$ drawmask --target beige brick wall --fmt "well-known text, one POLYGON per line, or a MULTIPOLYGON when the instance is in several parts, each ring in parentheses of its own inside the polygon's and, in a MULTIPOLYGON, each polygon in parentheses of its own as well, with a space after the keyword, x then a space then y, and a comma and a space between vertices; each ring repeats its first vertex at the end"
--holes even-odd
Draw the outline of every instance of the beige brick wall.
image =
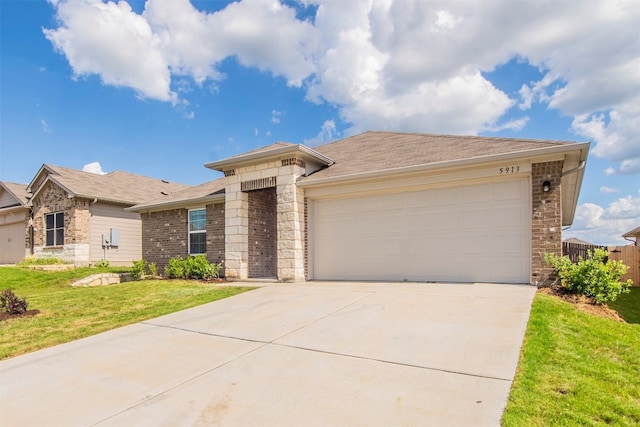
POLYGON ((562 221, 561 180, 563 161, 552 161, 554 162, 536 163, 532 164, 532 273, 531 284, 540 285, 549 280, 554 268, 548 267, 544 260, 544 253, 552 253, 561 256, 562 248, 562 221), (551 191, 545 193, 542 189, 544 181, 549 181, 551 185, 551 191))

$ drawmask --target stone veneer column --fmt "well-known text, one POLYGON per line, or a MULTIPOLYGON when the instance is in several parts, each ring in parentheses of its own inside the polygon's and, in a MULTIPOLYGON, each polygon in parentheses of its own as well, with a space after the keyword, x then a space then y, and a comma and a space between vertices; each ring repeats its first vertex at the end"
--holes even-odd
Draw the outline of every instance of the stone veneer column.
POLYGON ((248 278, 248 194, 241 191, 241 184, 239 175, 227 176, 227 185, 225 189, 225 276, 230 278, 239 279, 244 279, 248 278))
POLYGON ((301 162, 280 167, 277 179, 277 194, 278 252, 278 280, 283 281, 305 281, 304 256, 305 227, 304 218, 304 190, 296 185, 296 180, 306 172, 301 162))
POLYGON ((548 266, 544 260, 544 253, 550 253, 561 256, 562 250, 562 215, 561 180, 563 160, 532 164, 532 268, 531 284, 540 285, 547 281, 553 273, 553 268, 548 266), (545 193, 542 189, 544 181, 549 181, 551 185, 551 190, 545 193))

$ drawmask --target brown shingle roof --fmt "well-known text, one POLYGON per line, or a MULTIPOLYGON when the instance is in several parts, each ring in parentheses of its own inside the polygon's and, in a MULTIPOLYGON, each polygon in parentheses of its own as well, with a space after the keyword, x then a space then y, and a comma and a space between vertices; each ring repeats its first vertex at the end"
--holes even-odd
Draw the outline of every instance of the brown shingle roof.
POLYGON ((25 184, 14 183, 10 182, 2 181, 0 184, 23 206, 26 206, 28 202, 31 195, 27 190, 27 185, 25 184))
POLYGON ((224 177, 180 191, 176 192, 170 195, 148 201, 134 206, 127 210, 138 211, 155 208, 168 208, 172 207, 185 206, 191 203, 196 203, 200 201, 205 201, 221 197, 224 202, 224 189, 226 181, 224 177))
MULTIPOLYGON (((62 186, 77 197, 94 198, 100 200, 132 205, 153 199, 189 188, 189 186, 121 171, 116 171, 102 175, 77 170, 53 165, 42 165, 41 174, 46 170, 49 174, 48 178, 62 186)), ((35 193, 38 189, 32 189, 35 193)))
POLYGON ((312 175, 303 181, 308 182, 316 179, 334 177, 436 163, 491 156, 572 144, 572 142, 474 136, 462 136, 370 131, 317 147, 316 151, 334 160, 335 164, 312 175))

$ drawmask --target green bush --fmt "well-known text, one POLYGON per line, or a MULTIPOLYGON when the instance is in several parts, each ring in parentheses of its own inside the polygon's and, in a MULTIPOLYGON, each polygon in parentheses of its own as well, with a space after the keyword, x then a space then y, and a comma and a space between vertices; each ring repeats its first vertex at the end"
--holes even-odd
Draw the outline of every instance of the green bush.
POLYGON ((101 259, 95 263, 95 267, 98 268, 105 268, 109 266, 109 261, 105 259, 101 259))
POLYGON ((0 311, 5 312, 11 315, 16 315, 26 313, 28 304, 26 299, 16 296, 11 289, 7 289, 0 293, 0 311))
POLYGON ((155 262, 152 262, 147 265, 147 269, 149 273, 149 275, 153 277, 157 277, 158 275, 158 270, 157 266, 155 262))
POLYGON ((170 259, 168 264, 165 268, 165 276, 172 279, 177 278, 186 278, 186 261, 179 257, 170 259))
POLYGON ((145 272, 146 261, 142 260, 134 260, 133 263, 130 273, 131 277, 135 280, 141 280, 143 276, 145 272))
POLYGON ((567 256, 559 257, 552 254, 545 254, 545 261, 556 270, 563 287, 570 291, 583 294, 594 299, 597 303, 601 304, 613 301, 622 293, 628 293, 631 281, 622 282, 621 278, 629 268, 621 262, 608 259, 608 251, 604 249, 597 249, 588 252, 587 259, 580 258, 578 263, 572 263, 567 256))
POLYGON ((170 278, 189 279, 205 279, 205 280, 217 278, 221 269, 222 265, 214 263, 209 263, 204 255, 197 255, 184 259, 180 257, 170 259, 169 263, 165 269, 165 275, 170 278))
POLYGON ((65 264, 69 263, 57 257, 38 257, 30 256, 32 257, 26 257, 17 265, 21 266, 36 265, 42 265, 65 264))

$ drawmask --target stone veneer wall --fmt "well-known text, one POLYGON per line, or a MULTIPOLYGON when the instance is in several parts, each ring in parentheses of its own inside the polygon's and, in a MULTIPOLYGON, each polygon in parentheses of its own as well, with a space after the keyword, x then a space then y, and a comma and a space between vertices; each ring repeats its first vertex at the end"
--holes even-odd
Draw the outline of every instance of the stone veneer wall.
MULTIPOLYGON (((141 213, 142 223, 142 249, 143 259, 149 263, 155 262, 161 274, 167 265, 170 258, 188 256, 188 210, 183 208, 147 213, 141 213)), ((210 262, 220 262, 224 260, 224 203, 206 205, 207 256, 210 262)))
POLYGON ((301 281, 305 280, 304 271, 304 189, 296 187, 296 180, 305 173, 305 165, 302 160, 294 158, 266 162, 261 164, 246 166, 224 172, 228 182, 225 188, 226 244, 225 272, 228 278, 247 279, 249 272, 248 239, 248 208, 249 210, 248 193, 242 191, 242 183, 257 180, 271 181, 275 176, 276 184, 277 206, 277 277, 279 281, 301 281))
POLYGON ((562 194, 561 181, 563 160, 532 164, 532 259, 532 273, 531 284, 540 285, 548 281, 554 270, 544 262, 544 253, 562 254, 562 194), (546 193, 542 191, 544 181, 549 181, 551 185, 551 191, 546 193))
POLYGON ((58 257, 73 263, 78 266, 89 266, 89 225, 90 213, 89 209, 90 201, 86 199, 70 198, 64 190, 52 182, 48 182, 33 201, 34 253, 35 257, 58 257), (45 214, 64 212, 64 246, 46 246, 46 229, 45 214))
POLYGON ((277 207, 276 187, 269 188, 248 192, 248 278, 273 278, 277 277, 277 207))

